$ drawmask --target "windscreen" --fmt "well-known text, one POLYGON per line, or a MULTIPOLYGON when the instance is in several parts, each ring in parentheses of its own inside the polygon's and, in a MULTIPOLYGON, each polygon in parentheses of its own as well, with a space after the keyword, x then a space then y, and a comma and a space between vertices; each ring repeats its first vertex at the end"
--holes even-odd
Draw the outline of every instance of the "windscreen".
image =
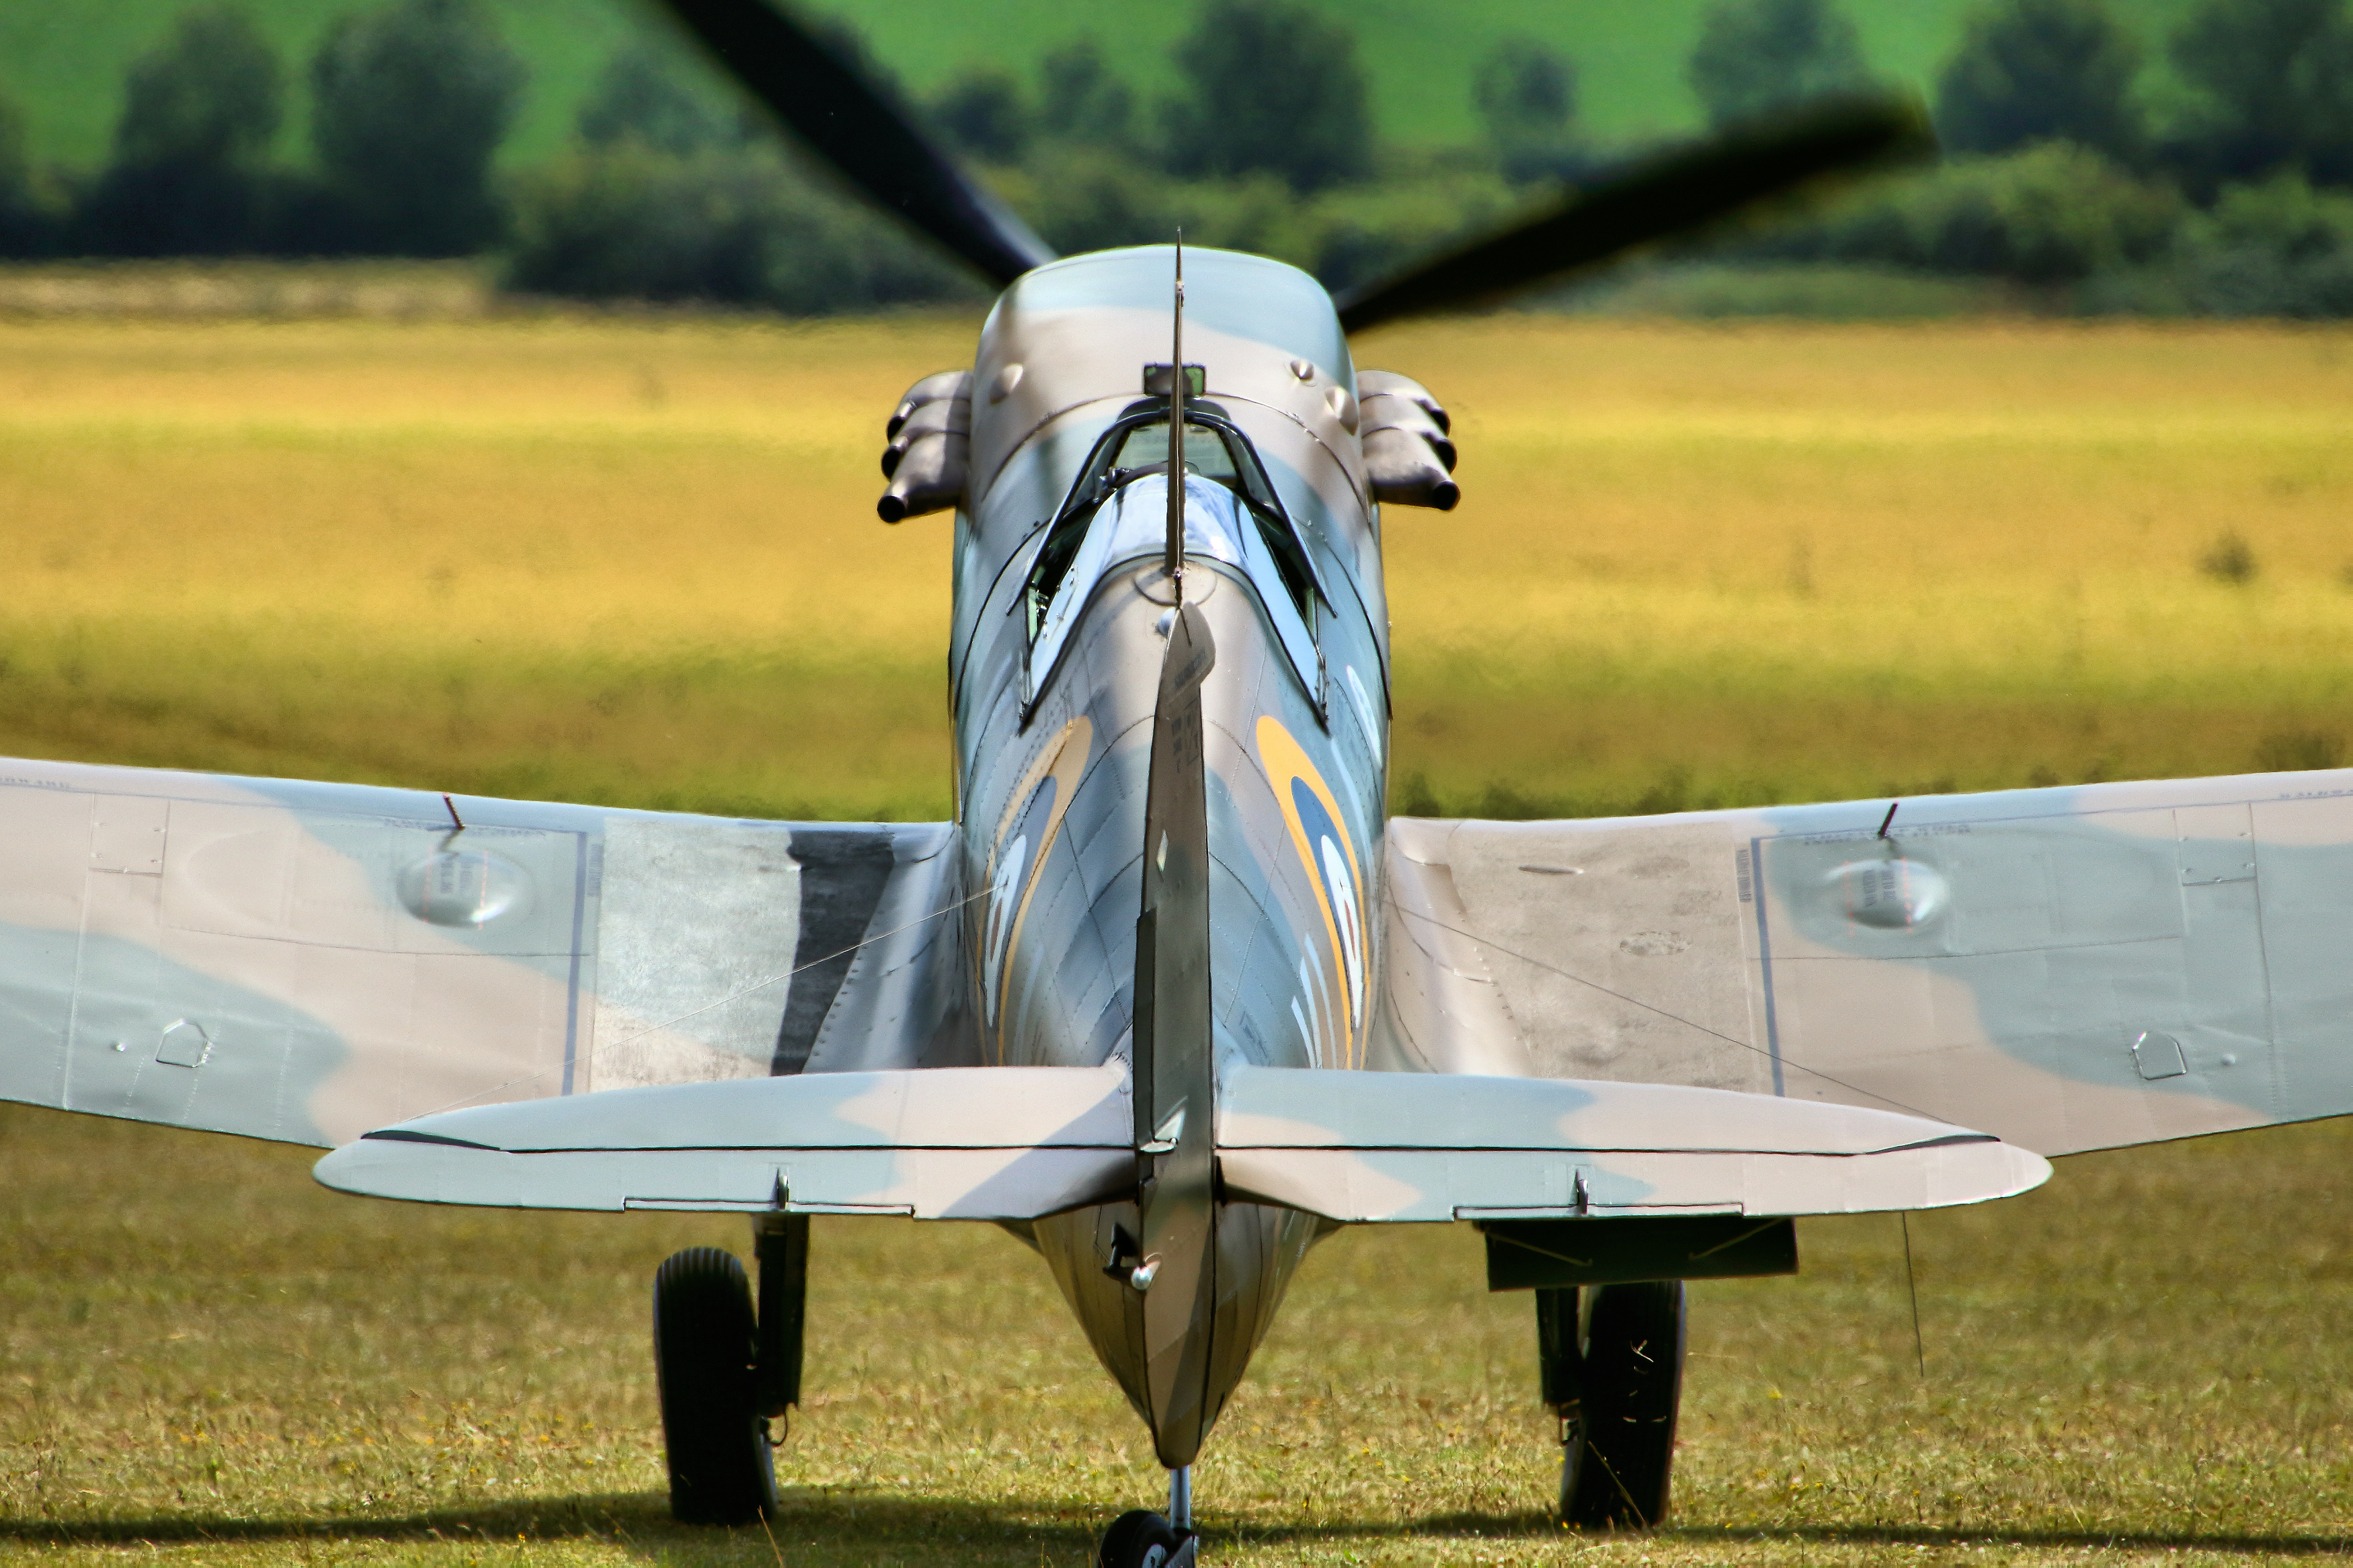
MULTIPOLYGON (((1025 591, 1025 619, 1033 640, 1044 625, 1049 605, 1061 588, 1098 507, 1132 479, 1166 472, 1170 423, 1164 413, 1113 430, 1106 437, 1071 494, 1039 552, 1025 591)), ((1275 561, 1284 591, 1303 617, 1313 623, 1314 581, 1303 553, 1265 476, 1244 437, 1228 427, 1187 416, 1185 426, 1186 475, 1223 485, 1245 503, 1275 561)))
MULTIPOLYGON (((1185 425, 1185 461, 1187 474, 1214 479, 1240 489, 1237 466, 1221 433, 1189 418, 1185 425)), ((1125 436, 1111 467, 1115 471, 1144 469, 1166 461, 1169 441, 1168 421, 1164 418, 1133 427, 1125 436)))

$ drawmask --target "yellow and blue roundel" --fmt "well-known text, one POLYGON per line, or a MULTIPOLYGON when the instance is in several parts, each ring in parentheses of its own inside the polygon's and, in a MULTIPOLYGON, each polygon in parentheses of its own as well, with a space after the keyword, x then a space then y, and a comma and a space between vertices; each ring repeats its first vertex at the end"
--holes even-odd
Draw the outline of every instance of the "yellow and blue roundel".
POLYGON ((1013 971, 1010 959, 1018 943, 1032 894, 1090 756, 1092 725, 1082 716, 1075 718, 1040 751, 1010 795, 992 842, 988 895, 981 942, 977 944, 985 1026, 997 1059, 1004 1061, 1013 971))
POLYGON ((1303 942, 1311 955, 1301 966, 1304 1007, 1299 1021, 1317 1058, 1348 1068, 1357 1065, 1366 1021, 1369 960, 1367 887, 1339 805, 1308 754, 1276 718, 1262 715, 1256 727, 1259 753, 1322 911, 1327 955, 1316 953, 1312 932, 1303 942))

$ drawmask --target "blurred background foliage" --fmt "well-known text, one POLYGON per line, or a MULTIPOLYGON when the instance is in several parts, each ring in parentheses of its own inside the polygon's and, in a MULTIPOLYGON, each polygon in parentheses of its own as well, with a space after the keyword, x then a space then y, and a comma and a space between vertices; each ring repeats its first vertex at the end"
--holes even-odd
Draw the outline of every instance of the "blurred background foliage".
MULTIPOLYGON (((1735 125, 1826 94, 1911 83, 1926 92, 1948 155, 1936 169, 1859 188, 1749 237, 1717 237, 1706 268, 1669 254, 1630 278, 1556 292, 1553 306, 1699 313, 1901 314, 1994 304, 2052 313, 2333 317, 2353 312, 2353 17, 2345 0, 2189 0, 2126 8, 2101 0, 1993 0, 1932 7, 1947 24, 1933 62, 1910 34, 1882 49, 1886 21, 1825 0, 1707 0, 1676 8, 1682 30, 1585 17, 1590 47, 1563 48, 1558 17, 1511 31, 1496 0, 1450 24, 1414 90, 1459 100, 1451 118, 1400 116, 1387 35, 1314 0, 1210 0, 1148 30, 1008 5, 998 47, 906 84, 842 12, 816 19, 881 89, 908 103, 1061 250, 1187 237, 1282 257, 1345 288, 1694 129, 1735 125), (1634 120, 1610 93, 1634 33, 1651 56, 1679 51, 1679 105, 1634 120)), ((478 257, 511 290, 581 299, 704 302, 807 315, 982 297, 953 264, 856 202, 746 110, 648 10, 600 9, 594 65, 552 51, 544 19, 473 0, 201 0, 176 11, 137 5, 153 26, 109 25, 121 49, 119 110, 101 156, 50 156, 21 82, 0 100, 0 258, 478 257)), ((0 38, 36 40, 37 24, 0 5, 0 38)))

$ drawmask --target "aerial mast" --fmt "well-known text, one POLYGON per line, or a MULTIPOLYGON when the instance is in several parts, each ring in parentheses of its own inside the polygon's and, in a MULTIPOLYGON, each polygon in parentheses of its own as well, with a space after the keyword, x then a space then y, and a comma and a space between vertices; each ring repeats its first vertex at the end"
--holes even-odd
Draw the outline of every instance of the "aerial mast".
POLYGON ((1164 566, 1170 582, 1172 600, 1181 605, 1185 537, 1184 503, 1185 500, 1184 429, 1187 380, 1183 347, 1184 283, 1182 274, 1182 230, 1178 228, 1176 240, 1172 360, 1170 369, 1169 453, 1167 466, 1167 511, 1164 566))

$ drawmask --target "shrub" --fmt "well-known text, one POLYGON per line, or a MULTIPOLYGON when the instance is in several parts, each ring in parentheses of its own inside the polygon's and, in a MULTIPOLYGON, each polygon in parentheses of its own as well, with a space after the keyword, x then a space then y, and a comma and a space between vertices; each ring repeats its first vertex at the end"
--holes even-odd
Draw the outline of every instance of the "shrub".
POLYGON ((1378 184, 1330 193, 1315 204, 1314 215, 1318 231, 1311 268, 1326 287, 1337 291, 1372 281, 1419 258, 1438 252, 1500 222, 1515 205, 1512 189, 1494 171, 1450 169, 1441 165, 1417 172, 1404 170, 1378 184))
POLYGON ((1374 161, 1366 83, 1349 31, 1299 0, 1210 0, 1195 28, 1176 46, 1175 60, 1189 93, 1166 106, 1166 163, 1179 174, 1217 177, 1270 172, 1304 192, 1367 175, 1374 161))
POLYGON ((26 153, 22 112, 14 100, 0 95, 0 258, 21 259, 51 254, 60 239, 58 216, 34 180, 26 153))
POLYGON ((796 314, 818 314, 975 295, 976 289, 951 263, 932 257, 888 219, 821 190, 777 154, 760 148, 709 148, 682 157, 626 140, 560 159, 521 181, 504 282, 512 289, 578 298, 714 302, 771 308, 796 314))
POLYGON ((339 19, 312 59, 313 142, 327 184, 349 213, 354 242, 386 255, 451 256, 470 253, 499 236, 504 216, 491 184, 491 161, 519 107, 524 79, 522 63, 502 41, 479 0, 390 0, 375 9, 339 19))
POLYGON ((1280 178, 1266 173, 1223 180, 1176 180, 1115 153, 1061 144, 1048 147, 1024 168, 1003 175, 1007 196, 1048 242, 1064 254, 1125 245, 1166 243, 1181 225, 1187 244, 1247 249, 1314 271, 1329 288, 1341 289, 1366 279, 1500 217, 1512 203, 1512 191, 1493 170, 1458 159, 1398 169, 1381 182, 1339 187, 1303 200, 1280 178))
POLYGON ((259 248, 264 242, 272 183, 266 158, 281 118, 280 68, 276 54, 244 10, 223 3, 183 10, 168 37, 131 67, 109 164, 84 195, 76 225, 80 246, 102 253, 140 256, 232 254, 259 248))
POLYGON ((2284 172, 2262 184, 2227 187, 2211 211, 2194 219, 2184 229, 2176 265, 2184 300, 2191 310, 2217 316, 2353 317, 2353 195, 2315 189, 2298 174, 2284 172))
POLYGON ((1504 177, 1517 183, 1575 179, 1586 169, 1577 139, 1577 75, 1573 62, 1537 39, 1522 37, 1502 40, 1482 59, 1473 76, 1473 103, 1504 177))
POLYGON ((1104 50, 1093 39, 1081 39, 1048 52, 1041 62, 1039 128, 1048 137, 1085 144, 1101 150, 1125 151, 1133 149, 1134 133, 1134 96, 1113 69, 1104 50))
POLYGON ((640 40, 616 51, 576 117, 580 140, 591 146, 603 146, 633 140, 655 151, 681 155, 736 139, 737 124, 731 116, 695 89, 674 66, 669 53, 640 40))
POLYGON ((1788 105, 1868 86, 1870 76, 1852 22, 1826 0, 1720 0, 1708 11, 1686 70, 1687 79, 1716 128, 1755 118, 1788 105))
MULTIPOLYGON (((1008 200, 1048 244, 1062 255, 1134 244, 1166 242, 1182 220, 1174 195, 1178 183, 1115 149, 1058 141, 1042 145, 1024 167, 1004 172, 1002 183, 1008 200)), ((1201 244, 1207 241, 1197 232, 1190 237, 1201 244)))
POLYGON ((1765 254, 1808 258, 1883 263, 1938 272, 1997 276, 2031 283, 2066 282, 2148 261, 2167 252, 2182 220, 2182 202, 2171 189, 2137 179, 2100 153, 2065 142, 2050 142, 2006 156, 1958 159, 1925 176, 1890 185, 1792 236, 1758 246, 1765 254))
POLYGON ((2201 94, 2200 105, 2185 124, 2173 150, 2192 174, 2221 181, 2258 177, 2280 168, 2294 168, 2324 184, 2353 182, 2353 26, 2343 0, 2204 0, 2170 41, 2169 51, 2180 76, 2201 94))
POLYGON ((1024 170, 1010 172, 1005 182, 1008 197, 1050 244, 1064 254, 1130 245, 1167 243, 1181 226, 1187 245, 1248 249, 1307 268, 1314 263, 1319 229, 1314 201, 1303 201, 1284 180, 1267 171, 1228 179, 1181 180, 1114 152, 1064 143, 1047 146, 1024 170))
POLYGON ((1033 129, 1032 117, 1018 80, 1009 71, 991 67, 971 68, 949 82, 934 100, 931 117, 954 152, 991 163, 1005 163, 1018 161, 1029 145, 1033 129))
POLYGON ((2129 162, 2143 153, 2146 131, 2132 90, 2141 63, 2139 47, 2099 0, 2000 0, 1974 16, 1965 39, 1941 75, 1936 116, 1938 131, 1948 151, 1999 153, 2053 139, 2072 141, 2129 162))

